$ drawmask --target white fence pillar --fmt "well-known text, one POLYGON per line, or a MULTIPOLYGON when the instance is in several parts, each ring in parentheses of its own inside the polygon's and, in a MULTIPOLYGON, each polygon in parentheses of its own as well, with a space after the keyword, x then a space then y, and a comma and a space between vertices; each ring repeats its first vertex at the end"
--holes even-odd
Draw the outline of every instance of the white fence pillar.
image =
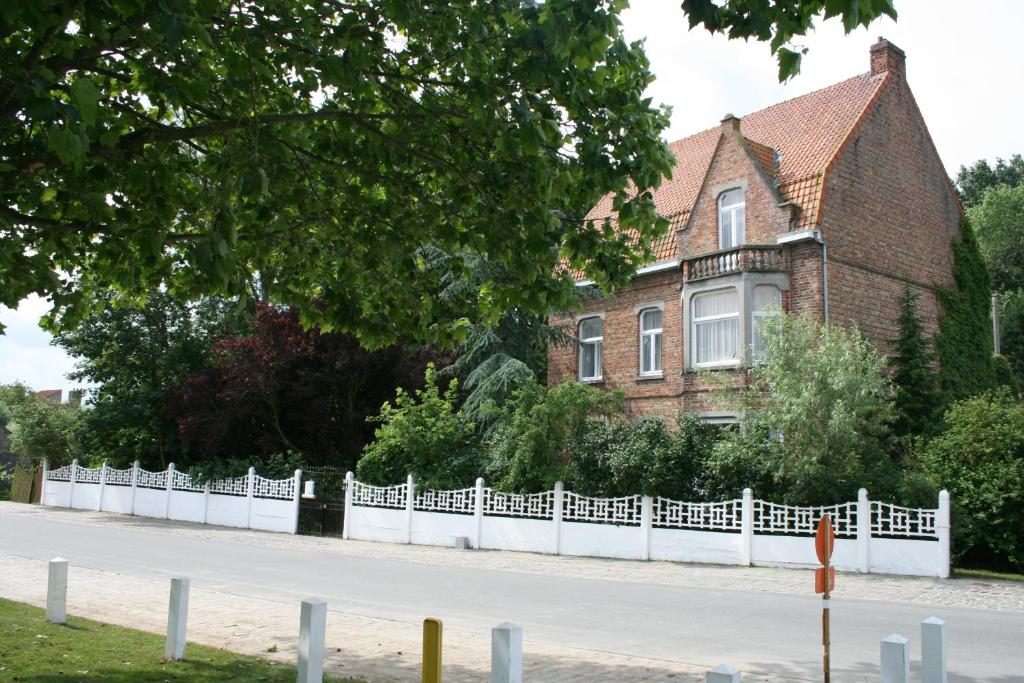
POLYGON ((483 478, 477 477, 475 484, 474 513, 475 522, 474 530, 473 549, 480 549, 481 545, 483 517, 484 482, 483 478))
POLYGON ((740 565, 749 567, 752 563, 753 521, 754 512, 752 489, 748 487, 744 489, 742 495, 741 518, 741 550, 740 565))
POLYGON ((203 494, 203 524, 207 524, 211 491, 210 490, 210 481, 208 480, 204 483, 203 494))
POLYGON ((563 514, 564 496, 564 491, 563 482, 557 481, 554 487, 554 512, 553 516, 554 532, 553 554, 560 555, 560 548, 561 530, 563 514))
POLYGON ((351 471, 347 471, 345 480, 346 484, 345 490, 343 528, 342 537, 347 541, 350 537, 352 509, 354 490, 354 475, 351 471))
POLYGON ((173 462, 168 465, 166 477, 165 501, 164 519, 170 519, 169 515, 172 492, 175 467, 173 462))
POLYGON ((908 639, 898 634, 893 634, 881 640, 881 683, 910 683, 910 645, 908 639))
POLYGON ((860 488, 858 492, 857 511, 857 534, 858 570, 863 573, 868 573, 870 569, 871 514, 871 507, 866 488, 860 488))
POLYGON ((255 477, 255 471, 254 467, 250 467, 247 474, 247 491, 246 495, 247 501, 246 528, 251 528, 252 524, 252 511, 254 495, 255 477))
POLYGON ((736 669, 725 664, 721 664, 706 673, 705 679, 706 683, 740 683, 741 679, 740 672, 736 669))
POLYGON ((102 511, 103 505, 103 499, 106 485, 107 471, 107 460, 103 460, 101 467, 99 495, 96 511, 102 511))
POLYGON ((938 578, 948 578, 950 574, 950 548, 951 528, 950 497, 948 491, 944 489, 939 492, 938 509, 936 515, 936 529, 939 543, 938 578))
POLYGON ((48 466, 48 462, 45 457, 42 462, 42 474, 40 498, 40 505, 46 505, 46 493, 48 474, 49 473, 48 466))
POLYGON ((135 515, 135 506, 139 468, 140 462, 137 460, 133 462, 133 466, 131 480, 131 497, 130 514, 135 515))
POLYGON ((177 577, 171 579, 165 649, 165 658, 169 660, 179 660, 184 658, 184 654, 186 642, 187 622, 190 582, 188 578, 177 577))
POLYGON ((935 617, 931 617, 922 621, 921 626, 922 661, 922 683, 947 683, 948 679, 947 669, 946 626, 943 620, 935 617))
POLYGON ((78 463, 78 459, 72 459, 69 482, 69 489, 68 508, 73 508, 73 501, 74 489, 77 476, 78 463))
POLYGON ((492 628, 491 669, 490 683, 523 683, 522 648, 522 630, 519 626, 506 622, 492 628))
POLYGON ((58 557, 51 560, 48 565, 48 577, 46 607, 46 621, 57 624, 64 624, 66 620, 66 604, 68 569, 68 560, 58 557))
POLYGON ((653 498, 650 496, 642 496, 641 501, 641 521, 642 539, 641 560, 649 560, 651 555, 651 542, 653 522, 653 498))
POLYGON ((405 539, 405 543, 411 544, 412 540, 412 527, 414 507, 415 491, 415 481, 413 475, 409 473, 406 484, 407 488, 406 494, 405 539))
POLYGON ((295 469, 294 474, 293 505, 293 511, 294 521, 291 534, 298 534, 300 497, 301 481, 302 473, 301 469, 295 469))
POLYGON ((310 598, 301 602, 300 617, 300 629, 298 647, 297 679, 298 683, 322 683, 326 624, 326 602, 320 599, 310 598))

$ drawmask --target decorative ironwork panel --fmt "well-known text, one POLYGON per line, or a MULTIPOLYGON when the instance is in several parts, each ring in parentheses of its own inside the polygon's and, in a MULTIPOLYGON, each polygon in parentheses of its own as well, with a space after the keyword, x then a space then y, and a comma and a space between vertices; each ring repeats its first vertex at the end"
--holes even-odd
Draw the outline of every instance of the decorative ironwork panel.
POLYGON ((294 485, 294 477, 280 480, 272 480, 256 475, 254 485, 254 497, 261 498, 286 499, 289 500, 293 498, 295 490, 294 485))
POLYGON ((908 508, 880 502, 871 501, 871 536, 877 537, 921 538, 938 539, 936 527, 936 509, 920 509, 908 508))
POLYGON ((857 504, 853 502, 826 506, 790 506, 755 500, 753 504, 753 529, 755 533, 782 535, 815 536, 819 519, 827 513, 831 518, 835 537, 855 538, 857 534, 857 504))
POLYGON ((554 491, 531 494, 519 494, 499 492, 486 487, 483 498, 483 514, 491 516, 517 517, 550 520, 554 519, 554 491))
POLYGON ((102 468, 88 468, 79 466, 76 473, 76 483, 101 483, 102 468))
POLYGON ((248 491, 248 475, 234 478, 218 480, 210 482, 210 492, 223 495, 242 496, 246 496, 248 491))
POLYGON ((563 520, 596 523, 628 525, 639 525, 641 521, 642 497, 638 495, 615 498, 597 498, 582 496, 566 491, 563 512, 563 520))
POLYGON ((131 468, 121 470, 108 468, 106 476, 106 485, 125 486, 131 486, 133 469, 131 468))
POLYGON ((71 477, 71 465, 66 465, 60 468, 52 470, 47 470, 46 479, 52 481, 62 481, 69 482, 71 477))
POLYGON ((672 528, 727 532, 741 532, 741 522, 742 504, 741 499, 710 503, 691 503, 658 497, 654 500, 652 520, 653 526, 659 528, 672 528))
POLYGON ((385 487, 375 486, 354 482, 353 489, 353 505, 373 507, 402 509, 406 507, 407 493, 407 484, 402 484, 385 487))
POLYGON ((173 472, 172 483, 172 489, 176 490, 196 492, 202 492, 205 488, 201 485, 196 483, 192 480, 191 476, 185 473, 176 470, 173 472))
POLYGON ((143 488, 165 489, 167 484, 167 471, 151 472, 140 468, 138 471, 137 486, 143 488))
POLYGON ((455 490, 429 490, 414 496, 414 509, 420 511, 426 511, 443 512, 459 514, 474 514, 476 488, 466 488, 455 490))

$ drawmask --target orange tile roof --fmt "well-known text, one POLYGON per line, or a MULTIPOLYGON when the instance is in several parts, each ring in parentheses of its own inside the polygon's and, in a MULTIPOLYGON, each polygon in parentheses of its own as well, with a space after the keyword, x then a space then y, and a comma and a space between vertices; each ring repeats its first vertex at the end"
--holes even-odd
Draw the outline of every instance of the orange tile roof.
MULTIPOLYGON (((886 73, 874 75, 862 74, 825 88, 771 106, 741 117, 740 131, 750 144, 749 149, 768 174, 776 179, 782 199, 800 205, 797 229, 813 226, 817 222, 825 176, 832 160, 880 92, 886 80, 886 73)), ((660 214, 672 217, 673 229, 654 244, 655 262, 677 258, 674 231, 684 226, 708 171, 720 138, 721 128, 715 127, 669 144, 678 161, 672 176, 652 193, 660 214)), ((607 195, 589 213, 587 218, 598 219, 612 215, 612 195, 607 195)))

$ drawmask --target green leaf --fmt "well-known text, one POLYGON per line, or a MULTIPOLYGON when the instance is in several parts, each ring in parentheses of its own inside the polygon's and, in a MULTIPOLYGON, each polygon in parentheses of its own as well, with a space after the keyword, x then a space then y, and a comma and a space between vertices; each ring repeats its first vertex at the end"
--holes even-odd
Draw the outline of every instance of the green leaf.
POLYGON ((79 78, 72 84, 71 93, 71 99, 82 120, 89 125, 94 125, 96 121, 100 92, 95 84, 89 78, 79 78))

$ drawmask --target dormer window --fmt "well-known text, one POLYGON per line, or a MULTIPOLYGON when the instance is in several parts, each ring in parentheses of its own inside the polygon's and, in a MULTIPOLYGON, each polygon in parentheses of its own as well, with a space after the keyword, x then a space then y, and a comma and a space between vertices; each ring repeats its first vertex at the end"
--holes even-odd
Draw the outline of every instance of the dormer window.
POLYGON ((719 198, 719 239, 720 249, 730 249, 744 244, 745 226, 745 202, 744 191, 741 187, 723 192, 719 198))

